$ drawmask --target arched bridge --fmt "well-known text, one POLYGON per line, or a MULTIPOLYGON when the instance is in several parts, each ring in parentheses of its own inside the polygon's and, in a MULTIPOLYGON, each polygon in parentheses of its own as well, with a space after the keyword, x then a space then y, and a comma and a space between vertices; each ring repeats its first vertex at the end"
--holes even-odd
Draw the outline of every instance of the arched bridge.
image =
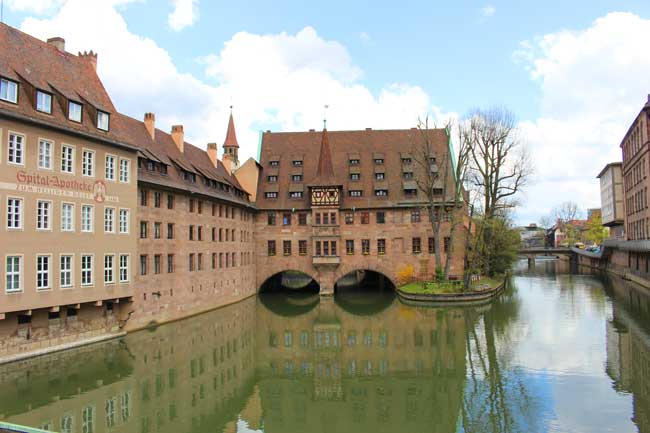
POLYGON ((530 248, 522 248, 518 250, 518 254, 520 257, 528 259, 529 263, 534 262, 535 257, 554 257, 558 258, 561 256, 571 257, 574 254, 571 248, 567 247, 550 248, 540 247, 534 247, 530 248))

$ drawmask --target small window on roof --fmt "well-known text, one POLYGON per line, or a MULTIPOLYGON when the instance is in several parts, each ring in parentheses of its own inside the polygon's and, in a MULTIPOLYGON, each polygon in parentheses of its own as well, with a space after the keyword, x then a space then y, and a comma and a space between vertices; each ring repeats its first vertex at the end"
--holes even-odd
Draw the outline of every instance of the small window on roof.
POLYGON ((52 95, 43 91, 37 90, 36 99, 36 109, 41 112, 51 114, 52 110, 52 95))
POLYGON ((17 103, 18 89, 18 83, 14 82, 14 81, 2 78, 0 81, 0 99, 8 102, 17 103))
POLYGON ((98 110, 97 115, 97 128, 106 131, 110 130, 109 129, 109 114, 105 112, 101 111, 98 110))
POLYGON ((275 160, 271 160, 269 163, 270 166, 273 167, 277 167, 279 165, 279 161, 275 160))
POLYGON ((69 100, 68 107, 68 119, 77 122, 81 122, 82 120, 82 105, 76 102, 70 101, 69 100))
POLYGON ((293 160, 292 162, 293 166, 294 166, 298 167, 303 165, 303 161, 301 160, 293 160))

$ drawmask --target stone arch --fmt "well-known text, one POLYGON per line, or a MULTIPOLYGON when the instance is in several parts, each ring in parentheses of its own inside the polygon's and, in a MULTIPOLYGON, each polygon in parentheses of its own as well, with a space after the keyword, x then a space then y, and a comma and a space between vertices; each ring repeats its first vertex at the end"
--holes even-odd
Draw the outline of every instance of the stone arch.
POLYGON ((289 267, 283 266, 275 266, 267 268, 262 272, 257 274, 257 291, 259 292, 260 288, 271 278, 283 272, 288 271, 295 271, 303 273, 312 278, 316 283, 320 285, 319 279, 312 269, 304 266, 297 265, 289 267))
POLYGON ((359 264, 351 264, 342 266, 337 269, 334 276, 334 284, 340 280, 344 276, 351 272, 365 270, 374 272, 384 276, 393 284, 393 286, 397 287, 396 281, 395 274, 394 270, 382 264, 378 263, 363 263, 359 264))

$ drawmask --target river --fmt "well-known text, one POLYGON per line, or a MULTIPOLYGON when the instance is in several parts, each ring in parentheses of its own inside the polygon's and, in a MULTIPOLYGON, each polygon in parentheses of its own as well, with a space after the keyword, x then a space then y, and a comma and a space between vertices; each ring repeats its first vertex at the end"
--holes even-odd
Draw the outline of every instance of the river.
POLYGON ((509 290, 491 305, 467 308, 428 308, 403 305, 391 292, 321 299, 316 295, 264 294, 212 312, 100 344, 0 366, 0 420, 62 432, 131 432, 135 433, 262 432, 276 433, 347 432, 650 432, 650 294, 616 278, 572 273, 565 262, 538 261, 533 268, 518 262, 509 290))

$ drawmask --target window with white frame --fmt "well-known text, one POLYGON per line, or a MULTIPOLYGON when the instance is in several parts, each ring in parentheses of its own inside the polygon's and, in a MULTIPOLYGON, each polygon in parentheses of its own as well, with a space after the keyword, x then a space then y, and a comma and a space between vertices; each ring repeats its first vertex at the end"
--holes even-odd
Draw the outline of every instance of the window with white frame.
POLYGON ((9 138, 7 158, 8 163, 20 165, 24 165, 24 147, 25 137, 18 134, 10 133, 9 138))
POLYGON ((0 99, 13 103, 17 103, 18 93, 18 84, 14 81, 2 78, 0 81, 0 99))
POLYGON ((74 429, 74 416, 71 414, 66 414, 62 416, 61 421, 61 433, 73 433, 74 429))
POLYGON ((60 255, 60 271, 59 273, 60 277, 60 281, 59 283, 61 288, 67 288, 72 287, 72 277, 73 255, 60 255))
POLYGON ((120 164, 119 181, 125 183, 129 183, 129 179, 130 161, 126 159, 120 159, 120 164))
POLYGON ((119 232, 123 234, 125 233, 129 233, 129 210, 127 209, 120 209, 119 212, 119 232))
POLYGON ((95 407, 92 405, 82 408, 82 433, 95 433, 95 407))
POLYGON ((61 210, 61 231, 66 232, 74 231, 74 203, 62 203, 61 210))
POLYGON ((7 200, 7 229, 22 229, 23 211, 23 200, 20 198, 15 198, 9 197, 7 200))
POLYGON ((116 157, 112 155, 106 155, 105 160, 105 179, 114 181, 115 179, 115 163, 116 157))
POLYGON ((104 229, 105 233, 114 233, 115 231, 115 219, 114 221, 115 214, 115 210, 114 208, 106 207, 104 210, 104 229))
POLYGON ((92 285, 93 281, 93 255, 81 255, 81 284, 87 286, 92 285))
POLYGON ((114 283, 114 263, 115 255, 104 255, 104 283, 107 284, 114 283))
POLYGON ((52 149, 53 145, 51 141, 40 139, 38 146, 38 168, 43 169, 52 170, 52 149))
POLYGON ((50 288, 50 256, 46 255, 37 255, 37 289, 46 289, 50 288))
POLYGON ((97 110, 97 128, 106 131, 110 130, 109 129, 109 114, 105 112, 97 110))
POLYGON ((37 230, 51 230, 51 207, 52 203, 50 201, 42 200, 37 200, 37 230))
POLYGON ((67 145, 62 145, 61 152, 61 172, 68 173, 74 173, 74 147, 67 145))
POLYGON ((68 106, 68 118, 73 121, 77 122, 81 122, 82 120, 82 105, 78 103, 71 101, 69 101, 68 106))
POLYGON ((52 95, 43 91, 37 90, 36 97, 36 108, 38 111, 50 114, 52 111, 52 95))
POLYGON ((5 289, 7 293, 22 291, 21 284, 22 260, 22 256, 12 255, 6 256, 6 274, 5 272, 6 282, 5 289))
POLYGON ((94 176, 94 151, 84 149, 82 156, 82 175, 91 177, 94 176))
POLYGON ((82 205, 81 212, 81 232, 93 232, 93 206, 89 205, 82 205))
POLYGON ((121 254, 119 257, 119 281, 122 283, 129 281, 129 269, 130 265, 129 260, 129 254, 121 254))

